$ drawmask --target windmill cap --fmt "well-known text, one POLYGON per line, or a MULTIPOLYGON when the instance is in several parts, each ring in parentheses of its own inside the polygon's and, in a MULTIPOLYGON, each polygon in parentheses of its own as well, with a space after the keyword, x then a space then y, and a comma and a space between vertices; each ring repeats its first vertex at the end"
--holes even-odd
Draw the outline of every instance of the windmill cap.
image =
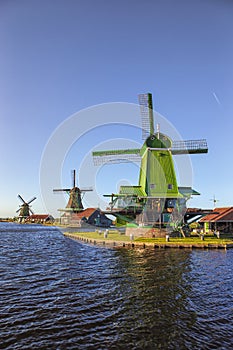
POLYGON ((172 144, 172 142, 170 138, 168 136, 161 133, 159 133, 159 136, 155 134, 149 136, 146 140, 146 142, 145 142, 147 147, 158 148, 171 148, 172 144))

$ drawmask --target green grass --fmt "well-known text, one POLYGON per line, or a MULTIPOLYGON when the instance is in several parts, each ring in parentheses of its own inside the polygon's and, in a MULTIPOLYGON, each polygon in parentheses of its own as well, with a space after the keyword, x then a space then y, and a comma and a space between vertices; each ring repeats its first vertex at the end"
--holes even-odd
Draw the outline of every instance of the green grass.
POLYGON ((119 241, 130 241, 130 238, 124 234, 121 234, 117 231, 109 231, 107 238, 104 238, 104 231, 102 231, 100 235, 99 232, 92 231, 94 232, 79 232, 71 233, 83 238, 94 239, 104 240, 119 241))
POLYGON ((233 242, 232 238, 217 239, 216 237, 212 236, 204 237, 204 241, 200 239, 202 238, 194 236, 196 237, 176 238, 171 238, 171 236, 168 243, 165 238, 150 238, 140 237, 135 239, 136 242, 151 243, 162 243, 166 242, 166 244, 203 244, 233 244, 233 242))
MULTIPOLYGON (((195 245, 199 244, 201 245, 216 244, 233 244, 233 240, 232 237, 226 238, 226 237, 218 239, 214 236, 206 235, 203 240, 198 236, 189 237, 183 238, 171 238, 170 236, 169 242, 166 242, 166 238, 153 238, 139 237, 134 239, 134 242, 142 243, 167 244, 187 244, 191 245, 191 244, 195 245)), ((93 231, 94 232, 81 232, 71 233, 80 237, 89 239, 111 241, 118 241, 131 242, 130 237, 124 234, 120 234, 117 230, 110 230, 108 234, 107 238, 104 238, 104 231, 101 231, 101 233, 93 231)))

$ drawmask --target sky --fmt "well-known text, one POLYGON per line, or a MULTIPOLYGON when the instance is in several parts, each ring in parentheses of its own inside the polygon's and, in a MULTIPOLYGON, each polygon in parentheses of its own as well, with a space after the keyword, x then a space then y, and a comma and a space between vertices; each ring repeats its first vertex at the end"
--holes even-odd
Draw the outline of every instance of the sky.
POLYGON ((192 168, 192 187, 202 194, 189 200, 188 207, 213 208, 213 196, 218 200, 216 206, 233 206, 232 175, 233 171, 232 152, 233 107, 233 2, 229 0, 81 0, 20 0, 1 0, 0 5, 0 150, 1 154, 0 173, 0 217, 14 216, 20 204, 18 193, 27 201, 36 195, 37 199, 31 204, 35 213, 50 213, 56 217, 59 215, 57 209, 66 206, 67 194, 53 194, 53 188, 71 187, 71 169, 77 169, 79 186, 92 187, 95 191, 86 193, 83 199, 85 207, 104 207, 103 194, 117 191, 116 186, 125 183, 137 184, 139 167, 134 164, 111 165, 96 169, 89 168, 92 150, 132 145, 136 147, 142 144, 139 126, 125 126, 133 119, 119 109, 119 118, 114 113, 116 106, 124 106, 124 111, 138 103, 138 94, 149 92, 153 94, 154 109, 174 127, 184 140, 207 138, 209 154, 191 156, 192 168))

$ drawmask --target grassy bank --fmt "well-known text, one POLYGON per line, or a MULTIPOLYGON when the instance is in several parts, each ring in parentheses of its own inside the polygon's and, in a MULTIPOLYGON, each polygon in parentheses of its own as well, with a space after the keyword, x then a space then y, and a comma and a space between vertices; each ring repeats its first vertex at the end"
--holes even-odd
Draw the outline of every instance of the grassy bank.
MULTIPOLYGON (((233 239, 231 238, 218 238, 214 236, 204 236, 204 240, 203 240, 198 236, 191 237, 193 236, 189 237, 181 238, 174 237, 176 238, 169 238, 169 242, 166 242, 166 244, 183 244, 181 243, 190 244, 199 244, 203 245, 204 244, 218 244, 222 245, 223 244, 233 244, 233 239)), ((163 243, 167 240, 164 238, 148 238, 140 237, 134 240, 138 242, 151 243, 163 243)))
POLYGON ((109 231, 107 237, 104 234, 104 232, 95 231, 91 232, 81 232, 63 233, 71 238, 75 238, 87 242, 96 244, 97 243, 124 243, 128 243, 138 247, 143 247, 150 246, 159 247, 190 248, 194 247, 195 248, 233 248, 233 237, 223 237, 218 239, 216 236, 206 235, 203 240, 198 236, 189 237, 183 238, 174 238, 170 237, 168 242, 165 238, 151 238, 139 237, 131 240, 129 236, 122 234, 115 230, 116 231, 109 231))
POLYGON ((115 230, 111 230, 110 232, 109 230, 107 237, 104 237, 104 232, 101 232, 101 233, 93 231, 94 232, 72 232, 72 234, 74 234, 80 237, 85 238, 98 240, 113 241, 130 241, 130 238, 124 234, 120 234, 119 232, 115 230))

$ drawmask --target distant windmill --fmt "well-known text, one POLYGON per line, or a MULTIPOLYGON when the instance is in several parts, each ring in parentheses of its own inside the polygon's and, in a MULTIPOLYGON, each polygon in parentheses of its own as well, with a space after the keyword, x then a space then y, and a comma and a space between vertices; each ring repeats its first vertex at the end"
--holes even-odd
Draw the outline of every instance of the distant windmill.
POLYGON ((72 212, 79 212, 83 210, 84 208, 82 202, 81 192, 82 193, 84 193, 88 191, 92 191, 92 189, 90 188, 80 189, 80 188, 76 186, 76 172, 74 169, 72 172, 72 183, 73 187, 71 188, 58 189, 54 189, 53 192, 65 192, 69 195, 69 199, 65 209, 59 209, 59 211, 62 211, 67 212, 65 211, 72 212))
POLYGON ((160 128, 158 124, 155 132, 153 115, 152 94, 139 94, 140 111, 142 119, 142 134, 144 143, 140 149, 135 149, 100 151, 93 152, 94 165, 99 165, 107 163, 118 163, 128 161, 136 161, 141 162, 138 184, 137 186, 121 186, 118 194, 104 195, 111 198, 110 209, 111 214, 115 215, 119 221, 124 222, 135 220, 140 225, 152 225, 157 224, 166 226, 173 222, 177 222, 181 215, 186 209, 186 201, 193 195, 200 194, 190 187, 178 187, 173 159, 173 155, 205 153, 209 152, 208 151, 206 139, 182 141, 173 141, 166 135, 160 132, 160 128), (143 211, 143 215, 139 214, 143 211))
POLYGON ((21 195, 18 195, 18 198, 21 200, 22 204, 21 203, 20 208, 15 212, 18 213, 19 211, 19 221, 21 222, 31 214, 34 214, 32 210, 31 209, 30 205, 36 198, 37 197, 33 197, 30 201, 26 202, 22 197, 21 195))
POLYGON ((215 195, 212 196, 214 197, 209 200, 213 202, 214 209, 216 206, 216 204, 219 200, 215 198, 215 195))

